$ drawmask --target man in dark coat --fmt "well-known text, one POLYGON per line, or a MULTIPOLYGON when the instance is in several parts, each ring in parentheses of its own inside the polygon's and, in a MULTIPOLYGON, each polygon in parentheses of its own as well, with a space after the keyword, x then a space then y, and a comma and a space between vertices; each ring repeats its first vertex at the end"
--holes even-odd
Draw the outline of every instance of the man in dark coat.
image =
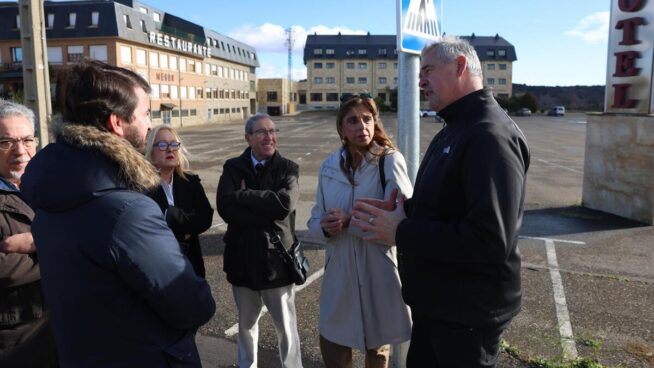
POLYGON ((215 305, 208 283, 196 275, 191 265, 181 252, 178 243, 155 202, 141 193, 160 184, 156 171, 138 150, 144 149, 146 131, 151 127, 148 83, 136 73, 97 61, 84 60, 61 75, 57 91, 63 94, 63 121, 55 127, 56 142, 47 146, 34 157, 26 169, 21 189, 36 213, 32 228, 40 263, 43 289, 51 312, 51 319, 61 365, 67 367, 201 367, 200 359, 194 340, 194 332, 214 315, 215 305))
POLYGON ((281 156, 276 150, 277 129, 268 115, 258 114, 248 119, 245 125, 245 138, 249 145, 242 155, 226 162, 219 182, 216 199, 218 212, 228 226, 224 239, 226 246, 224 256, 224 268, 228 281, 232 284, 235 301, 239 312, 238 363, 240 367, 257 367, 258 320, 264 304, 271 314, 279 340, 279 350, 282 366, 288 368, 302 368, 299 336, 297 330, 293 283, 270 240, 271 236, 278 235, 286 249, 293 244, 295 236, 294 231, 295 209, 299 195, 297 164, 281 156))
POLYGON ((520 258, 517 246, 522 219, 526 177, 530 156, 525 136, 498 104, 490 91, 483 89, 481 65, 474 49, 468 42, 454 37, 445 37, 423 50, 419 84, 431 106, 445 121, 445 126, 430 143, 419 169, 412 198, 394 208, 395 200, 384 202, 367 200, 358 202, 354 215, 360 219, 354 224, 371 233, 368 238, 397 244, 404 300, 411 307, 413 322, 412 337, 407 359, 407 367, 494 367, 498 356, 500 335, 521 308, 520 258))
POLYGON ((19 190, 24 168, 35 153, 38 141, 34 134, 34 113, 22 105, 6 101, 0 100, 0 288, 0 368, 34 368, 57 367, 56 349, 41 288, 39 265, 30 228, 34 215, 33 210, 25 203, 19 190))

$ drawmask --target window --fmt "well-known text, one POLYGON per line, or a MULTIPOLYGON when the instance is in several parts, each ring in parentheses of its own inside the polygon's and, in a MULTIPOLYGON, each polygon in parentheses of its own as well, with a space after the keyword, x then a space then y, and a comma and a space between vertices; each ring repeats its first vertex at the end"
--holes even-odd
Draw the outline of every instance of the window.
POLYGON ((367 54, 367 50, 365 49, 360 48, 359 50, 358 48, 358 55, 363 56, 365 56, 367 54))
POLYGON ((335 82, 335 78, 333 77, 326 77, 326 84, 334 84, 335 82))
POLYGON ((355 53, 354 49, 347 49, 346 52, 346 56, 354 56, 355 54, 355 53))
POLYGON ((396 69, 398 69, 398 64, 396 61, 394 64, 394 69, 398 70, 396 69))
POLYGON ((67 48, 67 52, 68 62, 77 62, 81 61, 84 55, 84 53, 83 55, 84 50, 83 46, 68 46, 67 48))
POLYGON ((276 102, 277 100, 277 92, 275 91, 268 91, 267 94, 267 101, 272 102, 276 102))
POLYGON ((136 60, 137 64, 142 65, 146 65, 146 51, 142 49, 136 49, 136 60))
POLYGON ((218 74, 218 69, 217 65, 211 64, 210 67, 210 75, 217 76, 218 74))
POLYGON ((321 77, 314 77, 314 84, 322 84, 323 82, 323 78, 321 77))
POLYGON ((146 14, 148 14, 148 9, 144 7, 140 7, 139 9, 141 13, 146 14))
POLYGON ((203 97, 203 89, 201 88, 197 88, 196 91, 197 94, 197 98, 202 99, 203 97))
POLYGON ((317 69, 321 69, 323 68, 323 64, 320 62, 315 62, 314 64, 314 68, 317 69))
POLYGON ((150 66, 153 67, 158 67, 159 65, 159 60, 158 53, 154 52, 149 52, 149 56, 150 66))
POLYGON ((170 69, 175 70, 177 70, 177 57, 171 55, 169 59, 170 69))
POLYGON ((367 63, 363 62, 359 62, 361 63, 358 63, 358 69, 367 69, 367 63))
POLYGON ((381 62, 379 63, 378 64, 378 69, 386 69, 387 67, 387 63, 385 62, 381 62))
POLYGON ((487 64, 487 70, 495 70, 495 64, 487 64))
POLYGON ((314 55, 321 55, 323 54, 323 50, 321 49, 315 49, 313 50, 314 55))
POLYGON ((132 62, 132 51, 131 47, 125 46, 120 46, 121 63, 126 64, 131 64, 132 62))
POLYGON ((367 84, 367 78, 365 77, 359 77, 358 79, 358 83, 361 84, 367 84))
POLYGON ((181 109, 181 116, 184 117, 188 116, 189 112, 189 110, 187 109, 181 109))
POLYGON ((146 33, 148 32, 147 29, 146 24, 144 20, 140 20, 139 23, 140 21, 140 27, 142 31, 146 33))
POLYGON ((355 63, 351 62, 347 62, 349 63, 346 63, 346 68, 349 69, 354 69, 355 67, 355 63))
POLYGON ((54 14, 47 14, 47 28, 53 28, 54 24, 55 16, 54 14))
POLYGON ((334 55, 335 51, 334 49, 326 49, 325 52, 328 55, 334 55))
POLYGON ((500 63, 502 64, 497 64, 499 65, 499 69, 502 70, 506 70, 507 68, 507 64, 500 63))
POLYGON ((490 57, 494 57, 495 55, 495 51, 494 49, 490 49, 486 51, 486 56, 490 57))
POLYGON ((498 80, 498 84, 501 85, 506 85, 506 79, 504 78, 499 78, 498 80))
POLYGON ((160 89, 161 91, 161 95, 160 93, 161 98, 170 98, 169 86, 167 85, 161 85, 160 89))
MULTIPOLYGON (((108 57, 107 46, 105 45, 92 45, 90 46, 89 47, 89 56, 90 58, 106 62, 108 61, 108 57)), ((145 55, 144 54, 143 57, 145 60, 145 55)), ((137 51, 137 55, 138 57, 138 53, 137 51)))
POLYGON ((335 65, 335 63, 331 62, 327 62, 326 65, 326 69, 334 69, 335 65))
POLYGON ((161 111, 159 110, 155 110, 151 111, 151 118, 154 119, 160 119, 161 117, 161 111))
POLYGON ((355 82, 355 78, 353 77, 346 77, 346 83, 349 84, 354 84, 355 82))
POLYGON ((178 109, 174 109, 170 112, 172 112, 172 117, 179 117, 179 111, 178 109))
POLYGON ((327 93, 326 96, 326 101, 331 102, 339 101, 338 100, 338 93, 327 93))
POLYGON ((494 78, 487 78, 487 85, 494 85, 494 80, 495 82, 494 78))
POLYGON ((15 20, 14 27, 12 28, 16 29, 20 29, 20 15, 16 15, 15 20))
POLYGON ((190 109, 190 116, 197 116, 197 110, 195 109, 190 109))
POLYGON ((60 47, 49 47, 48 46, 47 51, 48 62, 54 64, 59 64, 63 63, 63 57, 62 48, 60 47))
POLYGON ((198 61, 198 62, 195 63, 195 70, 197 74, 201 74, 202 70, 202 63, 198 61))
POLYGON ((94 10, 91 14, 91 26, 93 27, 97 27, 99 23, 99 12, 95 11, 94 10))
POLYGON ((161 68, 168 68, 168 55, 163 54, 159 54, 159 64, 161 68))
POLYGON ((189 99, 195 99, 195 93, 196 91, 194 87, 189 87, 188 90, 189 99))
POLYGON ((398 79, 398 77, 394 77, 393 82, 396 86, 397 85, 398 79))
POLYGON ((185 86, 181 86, 180 89, 180 98, 185 99, 187 98, 187 87, 185 86))
POLYGON ((387 55, 387 49, 385 48, 379 48, 378 51, 378 55, 383 55, 383 56, 387 55))
POLYGON ((170 94, 171 99, 177 99, 178 97, 178 86, 176 85, 171 85, 170 94))
POLYGON ((75 27, 76 23, 76 13, 69 13, 68 23, 68 27, 75 27))
POLYGON ((506 50, 504 49, 499 49, 497 53, 499 58, 500 57, 505 58, 506 56, 506 50))
POLYGON ((186 59, 182 58, 180 58, 179 61, 179 70, 183 72, 186 72, 187 68, 186 67, 186 59))
POLYGON ((159 86, 160 85, 155 84, 151 84, 151 98, 156 99, 158 99, 160 95, 159 86))
POLYGON ((131 29, 132 27, 131 22, 129 16, 130 15, 124 14, 123 17, 124 23, 127 28, 131 29))
POLYGON ((378 79, 378 83, 381 84, 386 84, 387 82, 387 78, 385 77, 379 77, 378 79))
POLYGON ((153 20, 156 22, 160 22, 160 14, 156 12, 155 12, 151 15, 153 16, 153 20))
POLYGON ((311 93, 310 96, 310 100, 313 102, 321 102, 322 100, 322 93, 311 93))

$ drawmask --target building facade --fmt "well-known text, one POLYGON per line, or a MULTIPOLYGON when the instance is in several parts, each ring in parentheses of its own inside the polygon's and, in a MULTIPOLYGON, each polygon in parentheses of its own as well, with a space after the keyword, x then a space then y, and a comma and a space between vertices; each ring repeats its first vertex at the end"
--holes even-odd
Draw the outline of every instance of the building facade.
POLYGON ((278 78, 273 78, 269 79, 258 79, 257 84, 257 96, 258 112, 266 113, 273 116, 280 115, 285 115, 296 111, 298 102, 297 83, 286 79, 278 78))
MULTIPOLYGON (((256 70, 259 64, 255 48, 140 2, 128 0, 90 0, 78 1, 44 2, 44 17, 53 96, 58 69, 83 58, 92 58, 133 70, 145 78, 152 86, 151 105, 153 123, 181 126, 245 118, 256 111, 256 70)), ((22 50, 20 40, 20 25, 17 2, 2 2, 0 6, 0 24, 10 25, 0 29, 0 94, 20 93, 22 86, 22 50)))
MULTIPOLYGON (((391 104, 391 94, 396 93, 398 78, 398 61, 395 35, 313 35, 307 37, 304 53, 304 62, 307 68, 307 80, 298 85, 299 108, 310 109, 337 109, 340 103, 340 95, 365 92, 380 98, 387 104, 391 104)), ((473 35, 465 38, 474 46, 481 61, 484 74, 484 86, 491 89, 496 96, 508 98, 512 92, 512 63, 517 60, 514 46, 498 35, 489 37, 473 35)))

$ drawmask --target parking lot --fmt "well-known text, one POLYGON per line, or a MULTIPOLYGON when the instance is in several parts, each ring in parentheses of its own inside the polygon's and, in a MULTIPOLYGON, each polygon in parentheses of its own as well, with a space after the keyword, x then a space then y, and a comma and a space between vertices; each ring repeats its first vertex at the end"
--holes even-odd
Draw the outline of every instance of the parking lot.
MULTIPOLYGON (((514 118, 525 133, 531 149, 531 164, 528 176, 525 217, 519 246, 523 259, 522 279, 524 292, 523 309, 504 336, 509 348, 501 356, 500 367, 525 367, 530 359, 541 357, 553 363, 578 356, 595 359, 607 366, 654 367, 654 228, 581 207, 586 116, 582 113, 568 113, 562 117, 548 117, 541 114, 514 118)), ((294 116, 274 118, 279 129, 278 151, 299 164, 301 193, 296 226, 307 246, 314 276, 297 294, 296 305, 305 367, 322 367, 318 342, 318 300, 324 251, 321 244, 307 237, 306 224, 314 200, 318 167, 327 154, 339 146, 334 112, 308 112, 294 116)), ((198 340, 205 367, 232 367, 236 360, 235 329, 236 311, 230 287, 222 271, 223 244, 221 239, 226 227, 216 212, 212 228, 201 237, 209 281, 218 305, 216 316, 200 330, 198 340)), ((216 186, 225 160, 240 154, 245 147, 242 121, 225 124, 184 128, 180 130, 185 144, 191 155, 191 167, 199 173, 210 200, 215 207, 216 186)), ((260 367, 279 367, 276 355, 276 336, 269 317, 265 314, 260 323, 260 367)), ((443 126, 432 118, 421 118, 420 150, 424 152, 431 138, 443 126)), ((391 136, 396 132, 396 114, 383 114, 382 119, 391 136)))

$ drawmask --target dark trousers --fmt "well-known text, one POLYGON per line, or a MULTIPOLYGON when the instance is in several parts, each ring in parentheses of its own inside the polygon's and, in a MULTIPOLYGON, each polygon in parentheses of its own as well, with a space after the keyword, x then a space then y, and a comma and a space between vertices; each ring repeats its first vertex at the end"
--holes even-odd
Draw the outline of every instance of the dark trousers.
POLYGON ((495 367, 499 353, 500 334, 508 327, 509 321, 500 325, 481 328, 435 320, 423 315, 412 313, 413 324, 411 341, 407 357, 407 368, 427 367, 434 368, 456 368, 495 367))

